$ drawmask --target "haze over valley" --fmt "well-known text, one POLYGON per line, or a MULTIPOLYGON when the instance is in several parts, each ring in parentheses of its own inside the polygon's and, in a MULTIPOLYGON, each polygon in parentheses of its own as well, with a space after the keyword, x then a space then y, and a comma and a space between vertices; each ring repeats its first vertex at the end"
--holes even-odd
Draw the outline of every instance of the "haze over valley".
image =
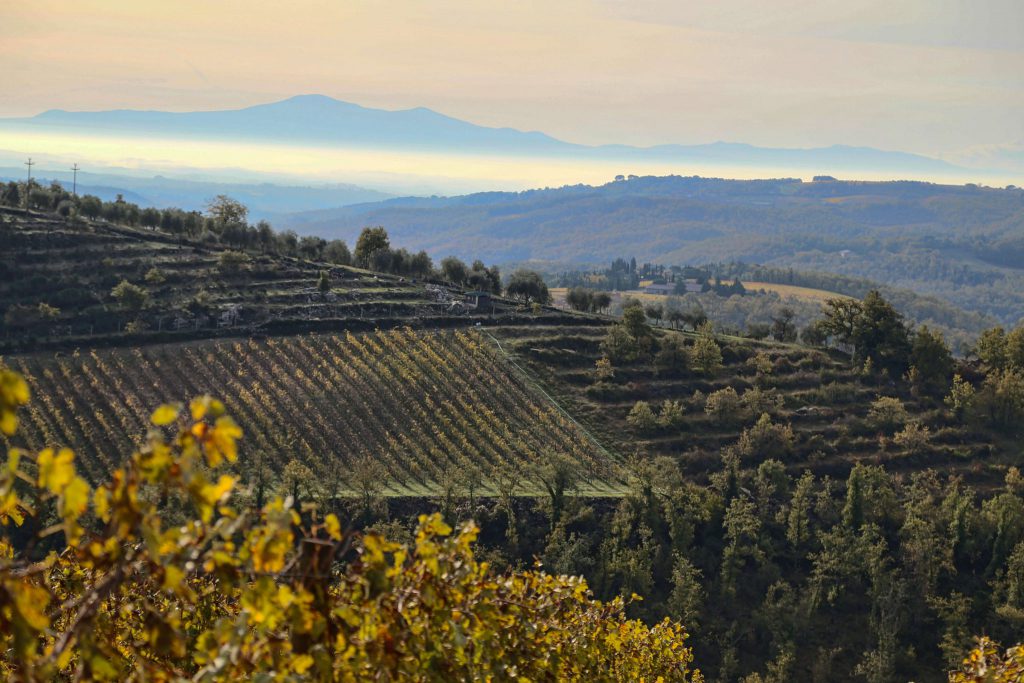
MULTIPOLYGON (((824 174, 868 180, 916 179, 950 183, 976 182, 998 185, 1022 182, 1024 167, 1009 156, 986 167, 984 154, 968 161, 983 165, 966 166, 923 155, 838 144, 813 148, 771 148, 731 141, 639 147, 620 144, 585 145, 559 140, 544 133, 478 126, 423 108, 394 111, 367 108, 321 95, 306 95, 244 109, 179 113, 125 110, 86 112, 50 110, 32 117, 0 119, 0 164, 10 164, 33 152, 53 169, 74 161, 93 165, 92 171, 118 171, 143 176, 153 172, 180 177, 201 175, 226 183, 254 176, 286 185, 354 184, 393 194, 456 194, 487 190, 520 190, 580 183, 601 184, 619 175, 695 175, 736 178, 809 177, 824 174)), ((344 195, 339 195, 337 206, 349 203, 344 195)))

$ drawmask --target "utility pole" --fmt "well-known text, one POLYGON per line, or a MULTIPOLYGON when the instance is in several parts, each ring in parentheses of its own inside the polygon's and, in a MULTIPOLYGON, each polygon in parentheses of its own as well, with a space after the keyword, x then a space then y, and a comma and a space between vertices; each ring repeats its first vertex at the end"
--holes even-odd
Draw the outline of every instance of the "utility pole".
POLYGON ((74 163, 71 169, 73 172, 73 196, 77 198, 77 173, 80 169, 77 163, 74 163))
POLYGON ((32 180, 31 173, 31 167, 36 164, 32 160, 30 156, 25 164, 28 168, 26 189, 25 206, 26 210, 29 210, 30 202, 29 198, 31 190, 31 184, 32 180))

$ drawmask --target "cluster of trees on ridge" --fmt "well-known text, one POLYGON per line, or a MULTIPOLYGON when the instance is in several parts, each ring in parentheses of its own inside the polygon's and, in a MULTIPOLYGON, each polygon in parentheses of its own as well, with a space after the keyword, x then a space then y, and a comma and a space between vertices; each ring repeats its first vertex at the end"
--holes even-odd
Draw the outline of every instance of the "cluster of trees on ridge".
MULTIPOLYGON (((76 197, 55 181, 48 189, 33 185, 28 191, 28 206, 37 210, 55 213, 66 218, 102 219, 110 223, 161 230, 170 234, 208 244, 342 265, 352 265, 377 271, 420 277, 441 276, 458 285, 469 285, 489 291, 500 291, 500 275, 496 268, 488 269, 477 261, 471 272, 460 260, 450 258, 451 263, 436 270, 429 256, 424 250, 413 254, 404 249, 392 249, 387 234, 380 228, 364 230, 353 252, 344 240, 327 240, 314 236, 299 236, 293 231, 276 232, 268 221, 262 220, 253 225, 248 223, 248 207, 223 194, 210 201, 205 213, 169 208, 142 207, 122 199, 106 202, 92 195, 76 197)), ((10 182, 0 194, 0 203, 13 207, 24 206, 25 184, 10 182)))
POLYGON ((720 267, 667 266, 660 264, 644 263, 639 265, 634 257, 627 262, 624 258, 616 258, 607 269, 565 271, 554 276, 555 286, 582 289, 613 290, 613 291, 638 289, 642 280, 649 280, 652 285, 674 285, 674 294, 678 295, 685 294, 688 290, 686 281, 691 281, 699 287, 699 292, 714 292, 720 296, 743 295, 746 291, 738 277, 733 277, 731 282, 725 283, 720 267))

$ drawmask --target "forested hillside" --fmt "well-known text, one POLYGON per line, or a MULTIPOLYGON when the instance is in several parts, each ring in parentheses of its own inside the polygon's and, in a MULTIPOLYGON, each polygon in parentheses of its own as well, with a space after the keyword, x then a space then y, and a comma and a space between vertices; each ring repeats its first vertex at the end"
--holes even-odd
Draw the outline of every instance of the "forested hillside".
POLYGON ((1005 452, 992 447, 992 433, 980 425, 966 425, 952 416, 936 398, 857 367, 841 354, 799 345, 710 336, 695 332, 651 331, 651 344, 661 345, 661 352, 638 364, 612 352, 612 365, 599 368, 599 361, 607 360, 610 338, 605 326, 573 330, 535 328, 519 338, 511 329, 503 345, 516 351, 522 361, 568 409, 618 453, 671 457, 688 477, 703 481, 720 466, 720 450, 743 441, 740 457, 754 467, 766 458, 776 458, 793 475, 808 469, 819 476, 845 477, 857 462, 884 466, 891 472, 911 472, 933 466, 977 484, 1000 484, 1000 465, 1016 464, 1019 453, 1015 448, 1005 452), (719 348, 720 360, 715 367, 703 368, 692 357, 713 342, 719 348), (895 437, 910 424, 915 440, 895 437))
POLYGON ((630 253, 641 261, 691 265, 736 261, 832 272, 935 295, 969 311, 990 314, 1006 324, 1016 324, 1024 312, 1024 190, 940 185, 916 182, 859 182, 827 180, 809 183, 794 179, 751 181, 674 177, 641 177, 596 187, 578 186, 513 193, 486 193, 450 198, 400 199, 297 215, 285 224, 303 233, 349 237, 365 224, 385 224, 402 243, 434 253, 479 257, 501 262, 550 261, 593 265, 630 253))
POLYGON ((910 334, 890 305, 873 292, 863 299, 831 302, 817 327, 848 352, 715 336, 707 325, 685 332, 653 329, 641 306, 628 306, 621 322, 609 328, 570 331, 542 330, 507 336, 504 342, 563 404, 608 445, 630 451, 630 490, 613 510, 580 500, 549 518, 552 530, 543 534, 520 524, 513 543, 496 544, 516 560, 542 551, 544 564, 558 572, 585 574, 601 596, 636 592, 647 598, 630 612, 652 622, 666 615, 681 619, 694 635, 695 656, 711 679, 733 681, 935 681, 957 666, 970 633, 985 632, 1005 641, 1019 640, 1024 602, 1019 576, 1024 564, 1024 480, 1019 470, 1024 409, 1024 326, 1008 334, 998 328, 982 336, 977 363, 955 363, 938 335, 924 328, 910 334))

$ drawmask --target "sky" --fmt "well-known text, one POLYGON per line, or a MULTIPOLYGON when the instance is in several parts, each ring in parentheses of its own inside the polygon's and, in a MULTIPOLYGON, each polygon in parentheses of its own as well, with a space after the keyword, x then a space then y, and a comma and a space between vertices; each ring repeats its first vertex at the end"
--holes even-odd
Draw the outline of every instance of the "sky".
POLYGON ((1004 147, 1019 150, 1024 140, 1024 8, 1022 0, 818 0, 814 2, 735 0, 692 2, 684 0, 519 0, 499 3, 476 0, 389 1, 385 0, 75 0, 0 2, 0 116, 27 116, 48 109, 92 110, 130 108, 182 111, 244 107, 304 93, 319 93, 368 106, 392 109, 424 106, 477 124, 543 131, 560 139, 587 144, 693 144, 724 140, 779 148, 847 144, 913 152, 955 160, 974 154, 997 156, 1004 147))

